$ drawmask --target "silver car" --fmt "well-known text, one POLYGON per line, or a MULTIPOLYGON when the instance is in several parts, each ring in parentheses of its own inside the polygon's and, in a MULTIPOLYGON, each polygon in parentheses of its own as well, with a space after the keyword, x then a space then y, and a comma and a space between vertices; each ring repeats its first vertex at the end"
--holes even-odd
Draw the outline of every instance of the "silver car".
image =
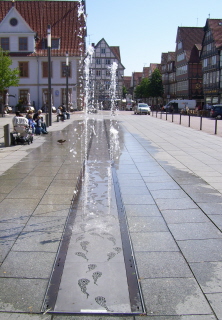
POLYGON ((149 105, 148 107, 148 104, 143 103, 139 103, 135 106, 134 113, 135 114, 145 114, 150 115, 151 109, 149 105))

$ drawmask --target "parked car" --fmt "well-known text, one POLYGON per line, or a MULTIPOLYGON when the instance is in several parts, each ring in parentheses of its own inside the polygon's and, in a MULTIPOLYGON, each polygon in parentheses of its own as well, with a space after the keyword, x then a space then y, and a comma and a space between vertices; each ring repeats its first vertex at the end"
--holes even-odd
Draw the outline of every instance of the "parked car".
POLYGON ((139 103, 135 106, 134 113, 135 114, 145 114, 150 115, 151 109, 151 107, 144 103, 139 103))
POLYGON ((221 119, 222 117, 222 104, 217 104, 219 105, 213 105, 210 112, 210 116, 214 118, 221 119))

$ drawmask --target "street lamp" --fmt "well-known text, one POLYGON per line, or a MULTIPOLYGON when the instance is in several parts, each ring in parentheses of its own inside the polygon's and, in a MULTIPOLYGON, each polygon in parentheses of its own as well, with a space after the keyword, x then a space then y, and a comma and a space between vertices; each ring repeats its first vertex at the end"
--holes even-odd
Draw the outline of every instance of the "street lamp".
POLYGON ((49 24, 47 27, 47 41, 48 59, 48 104, 49 122, 49 126, 53 125, 52 124, 52 113, 51 96, 51 27, 49 24))
POLYGON ((68 106, 68 83, 69 67, 69 61, 68 50, 66 53, 66 110, 69 111, 68 106))

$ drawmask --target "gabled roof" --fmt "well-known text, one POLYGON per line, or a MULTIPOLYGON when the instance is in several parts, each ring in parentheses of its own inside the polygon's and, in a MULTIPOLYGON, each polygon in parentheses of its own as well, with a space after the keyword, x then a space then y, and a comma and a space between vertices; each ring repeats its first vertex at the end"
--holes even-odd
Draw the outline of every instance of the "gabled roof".
POLYGON ((196 45, 201 44, 204 36, 204 29, 201 27, 178 27, 176 42, 178 43, 180 41, 182 42, 183 50, 185 51, 186 55, 187 61, 189 60, 191 51, 195 43, 196 45))
POLYGON ((119 46, 109 46, 105 39, 103 38, 95 45, 94 43, 93 46, 97 48, 98 47, 100 46, 101 42, 103 42, 107 45, 105 46, 108 46, 115 57, 119 62, 123 68, 124 69, 126 68, 122 65, 121 61, 120 48, 119 46))
POLYGON ((111 49, 113 53, 118 59, 119 60, 121 61, 120 53, 120 49, 119 46, 110 46, 110 50, 111 49))
POLYGON ((168 53, 162 53, 161 56, 161 64, 166 64, 167 62, 168 53))
MULTIPOLYGON (((78 15, 79 1, 37 1, 18 1, 13 4, 22 17, 27 22, 31 29, 35 31, 37 35, 36 46, 36 51, 33 55, 47 56, 47 50, 43 50, 43 43, 42 39, 46 39, 47 25, 50 24, 51 28, 52 38, 60 38, 60 49, 51 49, 51 56, 64 56, 67 50, 70 56, 80 56, 81 52, 84 52, 85 38, 86 33, 85 22, 83 15, 78 19, 78 15), (80 27, 84 28, 82 34, 83 34, 83 38, 80 37, 80 27)), ((0 1, 0 22, 4 19, 6 15, 12 7, 12 1, 0 1)))
POLYGON ((206 32, 209 28, 212 32, 212 33, 216 48, 218 48, 222 46, 222 19, 207 19, 206 24, 204 29, 206 32))

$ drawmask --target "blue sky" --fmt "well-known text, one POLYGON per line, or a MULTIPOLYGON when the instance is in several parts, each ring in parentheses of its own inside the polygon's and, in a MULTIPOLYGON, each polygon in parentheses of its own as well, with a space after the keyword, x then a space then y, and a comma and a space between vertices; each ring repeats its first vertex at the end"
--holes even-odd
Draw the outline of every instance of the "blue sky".
POLYGON ((204 27, 207 18, 222 19, 222 0, 188 0, 184 1, 178 0, 86 0, 87 22, 87 30, 88 34, 87 41, 87 46, 92 43, 97 44, 103 37, 107 42, 109 46, 120 46, 121 59, 125 69, 124 75, 129 76, 135 71, 141 72, 144 66, 149 66, 150 63, 160 63, 161 59, 161 52, 175 51, 175 43, 178 26, 204 27))

